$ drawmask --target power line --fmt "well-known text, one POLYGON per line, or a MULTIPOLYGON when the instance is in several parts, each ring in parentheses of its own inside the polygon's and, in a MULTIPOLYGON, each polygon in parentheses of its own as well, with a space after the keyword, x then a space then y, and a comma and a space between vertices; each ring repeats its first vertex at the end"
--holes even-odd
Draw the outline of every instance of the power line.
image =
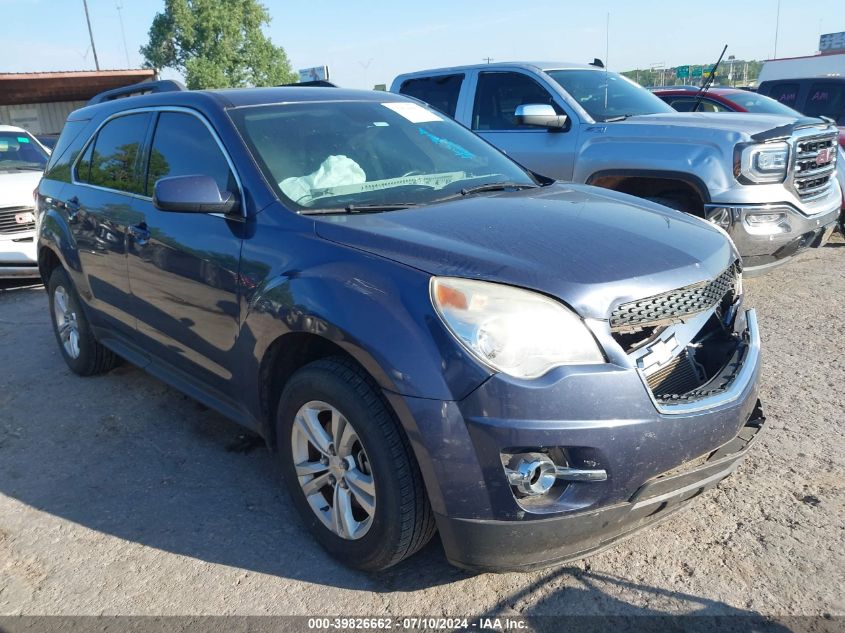
POLYGON ((95 62, 96 70, 99 71, 100 67, 94 41, 93 33, 88 9, 87 0, 83 0, 84 9, 89 33, 90 40, 95 62))
POLYGON ((121 32, 123 43, 126 59, 126 67, 128 70, 131 66, 126 38, 125 34, 124 25, 122 18, 122 11, 123 7, 120 2, 116 2, 116 8, 118 13, 121 32))

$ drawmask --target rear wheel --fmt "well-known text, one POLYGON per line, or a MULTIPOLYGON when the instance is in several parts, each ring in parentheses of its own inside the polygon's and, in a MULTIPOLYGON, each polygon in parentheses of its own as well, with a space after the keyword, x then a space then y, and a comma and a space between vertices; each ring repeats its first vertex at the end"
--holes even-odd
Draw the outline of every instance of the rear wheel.
POLYGON ((434 533, 434 520, 424 489, 420 472, 407 441, 375 385, 355 364, 342 358, 332 358, 314 362, 301 369, 288 381, 280 400, 277 417, 277 438, 286 487, 304 522, 324 548, 343 563, 363 570, 381 570, 399 562, 425 545, 434 533))
POLYGON ((63 357, 69 368, 79 375, 86 376, 107 372, 117 364, 117 357, 109 350, 100 344, 95 338, 83 310, 77 293, 66 271, 58 266, 51 274, 48 283, 48 292, 53 329, 63 357))

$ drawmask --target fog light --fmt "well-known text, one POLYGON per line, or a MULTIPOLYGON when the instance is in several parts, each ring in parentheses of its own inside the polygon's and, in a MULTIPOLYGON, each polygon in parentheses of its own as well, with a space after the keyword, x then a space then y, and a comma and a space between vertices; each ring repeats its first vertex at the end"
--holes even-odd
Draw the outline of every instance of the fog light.
POLYGON ((753 226, 760 226, 768 224, 777 224, 786 218, 785 213, 773 213, 769 212, 767 213, 750 213, 746 215, 746 221, 753 226))
MULTIPOLYGON (((536 451, 515 453, 502 453, 501 458, 508 481, 518 494, 524 496, 539 496, 548 493, 558 480, 562 482, 599 482, 607 480, 608 476, 606 470, 599 468, 574 468, 569 466, 565 449, 557 447, 551 449, 551 454, 536 451)), ((594 461, 589 465, 598 466, 594 461)))
POLYGON ((514 468, 506 469, 509 482, 521 493, 529 496, 542 495, 550 490, 556 481, 556 467, 554 463, 546 454, 525 454, 519 458, 514 468))

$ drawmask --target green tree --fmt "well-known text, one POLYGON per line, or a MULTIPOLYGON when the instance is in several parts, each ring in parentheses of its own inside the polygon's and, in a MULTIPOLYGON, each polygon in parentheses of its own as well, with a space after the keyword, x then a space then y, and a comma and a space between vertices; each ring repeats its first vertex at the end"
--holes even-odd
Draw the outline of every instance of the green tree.
POLYGON ((156 69, 173 68, 185 75, 187 86, 193 89, 276 85, 296 81, 284 48, 274 45, 261 29, 271 19, 267 8, 257 0, 165 0, 165 10, 156 15, 149 32, 149 43, 139 49, 145 60, 145 66, 156 69))

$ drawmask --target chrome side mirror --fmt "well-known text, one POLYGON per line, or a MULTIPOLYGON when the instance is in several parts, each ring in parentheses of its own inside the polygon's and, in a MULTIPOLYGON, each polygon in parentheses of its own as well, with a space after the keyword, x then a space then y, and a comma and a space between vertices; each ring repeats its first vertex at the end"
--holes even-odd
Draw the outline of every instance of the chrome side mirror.
POLYGON ((525 104, 517 106, 514 117, 517 124, 541 127, 551 130, 562 130, 567 124, 569 118, 565 115, 558 115, 550 104, 525 104))

